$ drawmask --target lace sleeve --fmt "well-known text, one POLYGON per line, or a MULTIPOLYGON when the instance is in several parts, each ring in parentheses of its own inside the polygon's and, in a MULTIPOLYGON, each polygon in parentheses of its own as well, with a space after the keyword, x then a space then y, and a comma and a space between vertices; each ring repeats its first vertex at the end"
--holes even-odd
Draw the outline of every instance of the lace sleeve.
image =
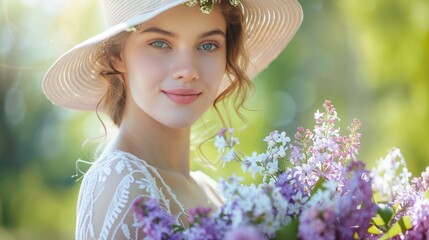
POLYGON ((169 211, 168 200, 165 200, 161 190, 157 188, 156 181, 148 171, 147 167, 143 163, 118 156, 113 156, 108 159, 103 159, 98 161, 93 164, 85 175, 82 182, 78 200, 77 208, 76 239, 80 240, 87 239, 135 239, 142 238, 140 230, 140 226, 132 211, 132 204, 135 199, 140 196, 160 199, 167 211, 169 211))

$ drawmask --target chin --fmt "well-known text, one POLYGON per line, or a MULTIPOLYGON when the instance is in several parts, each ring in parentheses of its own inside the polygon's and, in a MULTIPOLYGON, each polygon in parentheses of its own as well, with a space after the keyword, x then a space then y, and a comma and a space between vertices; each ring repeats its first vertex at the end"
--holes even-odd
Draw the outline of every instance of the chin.
POLYGON ((190 128, 194 122, 179 122, 175 121, 174 123, 170 122, 164 123, 162 124, 170 128, 180 129, 189 128, 190 128))
POLYGON ((172 118, 174 117, 167 119, 164 121, 158 121, 162 124, 168 127, 173 128, 189 128, 195 123, 197 119, 192 119, 188 117, 182 118, 184 119, 178 118, 172 118))

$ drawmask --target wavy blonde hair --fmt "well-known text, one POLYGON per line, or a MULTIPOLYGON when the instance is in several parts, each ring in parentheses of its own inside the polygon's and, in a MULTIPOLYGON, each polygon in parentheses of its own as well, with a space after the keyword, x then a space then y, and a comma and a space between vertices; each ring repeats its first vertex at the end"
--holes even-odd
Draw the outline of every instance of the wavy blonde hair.
MULTIPOLYGON (((242 11, 237 7, 233 7, 226 1, 219 3, 219 5, 227 25, 226 38, 227 53, 226 60, 226 71, 229 81, 229 86, 215 99, 213 106, 224 124, 224 121, 218 109, 218 103, 232 95, 232 101, 235 111, 240 118, 244 120, 244 118, 240 111, 250 92, 254 90, 254 85, 247 75, 246 70, 249 64, 245 43, 246 38, 244 29, 245 21, 242 11)), ((127 83, 122 73, 115 69, 114 65, 114 61, 120 59, 124 43, 130 33, 128 32, 122 32, 104 41, 96 51, 93 66, 99 78, 105 85, 105 91, 96 108, 97 116, 101 105, 104 112, 112 119, 113 123, 119 127, 121 123, 127 97, 126 93, 127 83)))

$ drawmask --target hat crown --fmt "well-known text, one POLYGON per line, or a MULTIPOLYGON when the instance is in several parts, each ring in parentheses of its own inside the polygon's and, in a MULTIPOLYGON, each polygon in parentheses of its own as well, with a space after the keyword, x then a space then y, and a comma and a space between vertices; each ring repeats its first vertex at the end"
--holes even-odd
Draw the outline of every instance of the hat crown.
POLYGON ((184 2, 179 0, 103 0, 105 15, 107 22, 108 26, 110 27, 120 23, 125 22, 135 16, 149 13, 168 5, 175 3, 184 2))

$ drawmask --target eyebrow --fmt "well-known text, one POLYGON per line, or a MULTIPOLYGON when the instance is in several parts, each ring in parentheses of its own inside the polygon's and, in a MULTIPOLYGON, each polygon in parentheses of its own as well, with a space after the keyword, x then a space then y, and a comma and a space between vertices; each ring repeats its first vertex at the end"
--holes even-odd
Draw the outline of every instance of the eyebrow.
MULTIPOLYGON (((157 33, 163 35, 164 35, 175 38, 177 37, 177 34, 155 27, 150 27, 140 32, 141 33, 157 33)), ((221 30, 217 28, 213 30, 205 32, 199 35, 199 38, 203 38, 215 35, 219 35, 225 37, 226 37, 226 33, 221 30)))

